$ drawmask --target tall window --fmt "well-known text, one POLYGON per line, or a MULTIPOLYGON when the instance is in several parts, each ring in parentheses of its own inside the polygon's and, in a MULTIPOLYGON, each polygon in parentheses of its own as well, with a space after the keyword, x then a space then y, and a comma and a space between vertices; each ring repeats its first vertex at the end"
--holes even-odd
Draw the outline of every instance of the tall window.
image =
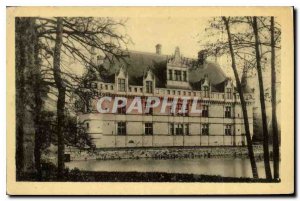
POLYGON ((202 135, 209 135, 209 125, 207 124, 202 124, 202 135))
POLYGON ((118 122, 117 125, 117 134, 120 135, 126 135, 126 122, 118 122))
POLYGON ((153 84, 152 83, 154 82, 150 81, 146 81, 146 93, 153 93, 153 84))
POLYGON ((183 116, 189 116, 189 107, 190 107, 189 103, 187 103, 184 111, 183 112, 183 116))
POLYGON ((225 118, 231 118, 231 107, 230 106, 226 106, 225 109, 225 118))
POLYGON ((97 83, 91 83, 91 88, 97 89, 97 83))
POLYGON ((169 125, 170 130, 170 134, 173 135, 189 135, 189 124, 175 123, 177 124, 171 123, 169 125))
POLYGON ((171 113, 172 115, 185 116, 189 116, 189 106, 188 102, 185 106, 185 108, 183 108, 183 104, 180 102, 178 103, 177 103, 175 111, 175 113, 172 113, 172 110, 171 113))
POLYGON ((173 74, 172 70, 167 71, 169 72, 169 80, 173 80, 173 74))
POLYGON ((187 81, 187 72, 185 71, 183 71, 183 81, 187 82, 185 81, 187 81))
POLYGON ((209 87, 208 86, 204 86, 203 88, 204 92, 204 98, 208 98, 209 96, 209 87))
POLYGON ((173 135, 174 135, 174 123, 170 123, 170 128, 169 126, 170 130, 170 134, 173 135))
MULTIPOLYGON (((153 115, 153 108, 151 107, 150 106, 147 112, 147 101, 143 100, 144 108, 144 113, 148 115, 153 115)), ((152 100, 150 104, 151 105, 155 104, 154 103, 154 100, 152 100)))
POLYGON ((232 135, 231 129, 231 125, 226 125, 225 128, 225 135, 232 135))
POLYGON ((227 88, 226 93, 226 98, 228 99, 232 99, 232 89, 231 88, 227 88))
MULTIPOLYGON (((117 110, 118 114, 126 114, 126 106, 122 106, 124 107, 119 107, 117 110)), ((122 102, 120 99, 118 102, 118 105, 121 105, 122 103, 122 102)))
POLYGON ((183 124, 177 124, 176 129, 176 135, 183 135, 183 124))
POLYGON ((175 80, 177 81, 181 81, 181 71, 177 70, 175 70, 175 80))
POLYGON ((189 135, 189 124, 185 124, 185 135, 189 135))
POLYGON ((153 135, 153 123, 145 123, 145 135, 153 135))
POLYGON ((119 91, 124 92, 125 92, 126 84, 125 83, 125 79, 120 79, 119 77, 118 82, 119 91))
POLYGON ((208 105, 203 105, 202 108, 203 106, 202 113, 202 117, 208 117, 209 116, 209 112, 208 105))

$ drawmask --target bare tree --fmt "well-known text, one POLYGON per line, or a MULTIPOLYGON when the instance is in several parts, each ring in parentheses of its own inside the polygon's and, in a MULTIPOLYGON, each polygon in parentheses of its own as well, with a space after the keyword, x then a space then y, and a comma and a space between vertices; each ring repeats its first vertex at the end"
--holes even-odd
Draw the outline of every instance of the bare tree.
POLYGON ((257 21, 257 17, 253 17, 252 21, 250 18, 250 20, 253 30, 253 32, 255 40, 255 48, 257 71, 259 86, 260 97, 261 109, 262 116, 263 130, 263 137, 264 161, 266 178, 268 179, 272 179, 272 175, 270 166, 269 151, 269 140, 268 136, 269 136, 268 132, 267 121, 264 92, 264 86, 262 74, 261 59, 260 46, 260 42, 258 29, 259 29, 257 21))
POLYGON ((276 60, 275 51, 275 43, 276 45, 275 38, 275 31, 274 18, 272 15, 270 22, 270 30, 271 40, 270 45, 271 43, 271 81, 272 101, 272 120, 273 140, 273 152, 274 172, 274 179, 278 180, 279 178, 279 159, 280 161, 279 154, 279 138, 277 121, 277 117, 276 113, 277 109, 276 86, 276 73, 275 58, 276 60))
POLYGON ((244 120, 246 137, 247 141, 248 152, 251 164, 252 172, 254 178, 258 178, 258 173, 253 150, 252 141, 250 133, 248 116, 247 109, 246 101, 245 101, 243 92, 236 65, 235 59, 234 48, 233 50, 232 39, 230 29, 230 17, 222 17, 225 27, 227 33, 229 50, 230 52, 232 64, 232 68, 234 72, 234 76, 235 76, 237 90, 239 94, 242 108, 243 116, 244 120))
POLYGON ((63 58, 71 58, 80 62, 82 67, 97 68, 97 65, 89 59, 92 53, 92 49, 96 49, 102 52, 111 63, 113 63, 115 59, 120 60, 127 56, 124 50, 127 42, 127 37, 117 32, 118 26, 123 26, 123 22, 118 22, 108 18, 63 18, 59 17, 54 19, 42 18, 38 18, 40 26, 39 31, 39 37, 43 44, 42 48, 44 53, 44 57, 48 64, 46 71, 48 82, 57 89, 57 124, 58 146, 58 178, 62 178, 64 167, 64 138, 63 129, 65 117, 64 115, 65 111, 66 96, 70 93, 74 93, 78 87, 78 84, 83 80, 71 70, 67 70, 67 66, 63 64, 63 58), (49 55, 52 59, 53 65, 51 65, 51 58, 49 62, 49 55))

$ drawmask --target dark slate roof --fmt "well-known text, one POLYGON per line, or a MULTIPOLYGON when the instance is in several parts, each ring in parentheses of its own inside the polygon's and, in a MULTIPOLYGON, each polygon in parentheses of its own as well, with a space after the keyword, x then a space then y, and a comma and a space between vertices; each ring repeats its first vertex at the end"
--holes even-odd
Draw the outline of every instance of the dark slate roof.
MULTIPOLYGON (((166 87, 166 70, 168 55, 161 55, 153 53, 139 52, 133 51, 129 51, 129 57, 124 60, 126 61, 115 62, 114 64, 110 64, 105 60, 104 65, 108 72, 103 73, 103 82, 114 82, 114 74, 119 71, 121 64, 125 68, 128 74, 129 78, 129 85, 142 85, 143 77, 150 67, 156 78, 156 87, 162 88, 166 87)), ((212 91, 223 91, 225 82, 226 82, 227 78, 222 70, 219 65, 212 63, 208 62, 201 65, 194 66, 189 68, 189 78, 191 87, 195 90, 201 90, 201 83, 203 83, 204 77, 207 74, 212 86, 212 91)))

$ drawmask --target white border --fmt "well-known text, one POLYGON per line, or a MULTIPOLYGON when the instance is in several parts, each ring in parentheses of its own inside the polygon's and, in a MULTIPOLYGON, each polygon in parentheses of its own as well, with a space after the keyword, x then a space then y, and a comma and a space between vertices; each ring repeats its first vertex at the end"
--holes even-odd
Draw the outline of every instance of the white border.
MULTIPOLYGON (((188 1, 184 0, 150 0, 146 1, 134 0, 130 1, 118 0, 106 0, 108 1, 90 0, 79 1, 71 0, 53 0, 49 1, 33 0, 5 0, 0 2, 0 43, 2 46, 0 49, 0 64, 1 68, 0 79, 0 117, 0 127, 1 135, 0 144, 1 150, 0 155, 1 159, 0 172, 0 177, 1 181, 0 186, 0 196, 1 200, 6 200, 10 198, 6 194, 6 124, 10 122, 6 122, 6 48, 6 6, 122 6, 192 6, 265 6, 295 6, 296 9, 300 7, 300 1, 295 0, 265 1, 260 0, 244 1, 239 0, 227 1, 218 0, 202 1, 192 0, 188 1)), ((68 198, 60 198, 56 197, 55 200, 62 200, 68 198)), ((299 25, 296 32, 299 39, 299 25)), ((295 58, 300 58, 299 50, 295 58)), ((297 85, 297 91, 299 95, 299 85, 297 85)), ((300 120, 298 119, 296 124, 300 125, 300 120)), ((298 79, 300 74, 298 69, 297 77, 298 79)), ((298 145, 300 141, 298 135, 298 145)), ((299 167, 299 159, 298 161, 297 167, 299 167)), ((300 112, 298 107, 298 109, 296 113, 300 112)), ((259 198, 263 200, 267 198, 259 198)), ((295 19, 296 23, 299 20, 295 19)), ((250 197, 246 200, 252 199, 250 197)), ((298 48, 298 42, 296 45, 298 48)))

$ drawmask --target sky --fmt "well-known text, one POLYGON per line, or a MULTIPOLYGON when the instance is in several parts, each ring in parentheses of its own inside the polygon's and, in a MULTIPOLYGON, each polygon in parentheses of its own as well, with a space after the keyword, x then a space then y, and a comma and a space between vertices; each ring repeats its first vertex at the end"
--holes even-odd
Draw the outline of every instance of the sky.
POLYGON ((180 50, 183 55, 187 57, 197 57, 197 52, 204 48, 198 43, 204 35, 204 30, 207 25, 207 18, 158 18, 152 17, 154 18, 129 18, 126 24, 126 30, 127 34, 131 37, 133 44, 128 44, 128 49, 132 50, 150 52, 155 52, 155 45, 158 43, 162 45, 162 54, 166 54, 169 55, 174 53, 176 46, 180 47, 180 50))
MULTIPOLYGON (((205 49, 204 46, 208 39, 208 35, 205 31, 206 28, 209 27, 209 19, 211 19, 207 17, 197 18, 191 18, 187 16, 186 18, 163 17, 139 18, 128 18, 125 27, 125 32, 131 38, 132 42, 127 46, 129 50, 142 51, 146 52, 155 53, 155 47, 158 43, 162 45, 162 54, 170 55, 174 54, 175 49, 177 46, 180 48, 180 52, 184 57, 193 58, 197 58, 198 51, 205 49)), ((233 73, 229 64, 227 57, 218 57, 218 62, 223 70, 229 77, 233 77, 233 73)), ((217 37, 226 37, 224 35, 217 37)), ((214 62, 214 58, 209 58, 212 59, 214 62)))

